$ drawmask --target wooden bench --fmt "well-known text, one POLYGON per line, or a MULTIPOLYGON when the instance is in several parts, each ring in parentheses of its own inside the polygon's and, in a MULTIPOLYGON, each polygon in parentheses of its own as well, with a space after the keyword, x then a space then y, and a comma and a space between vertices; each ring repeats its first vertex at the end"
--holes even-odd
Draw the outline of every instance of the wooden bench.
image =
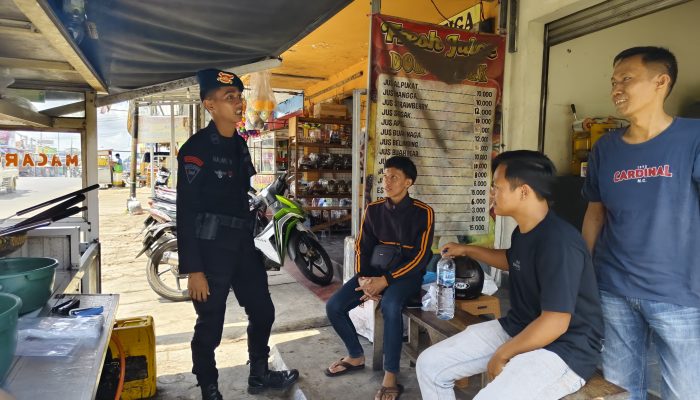
MULTIPOLYGON (((473 324, 484 322, 484 319, 470 314, 457 307, 455 311, 455 317, 450 320, 439 320, 434 312, 425 312, 417 308, 405 309, 403 313, 409 320, 408 331, 408 342, 404 344, 403 353, 409 357, 413 366, 419 354, 429 346, 456 334, 473 324)), ((563 398, 565 400, 624 400, 629 398, 629 393, 623 389, 603 379, 603 377, 597 372, 580 390, 563 398)), ((381 370, 383 358, 383 320, 379 306, 375 310, 374 340, 372 366, 374 370, 381 370)), ((486 374, 481 374, 481 387, 487 385, 486 374)), ((467 385, 466 379, 456 382, 456 386, 462 387, 467 385)))

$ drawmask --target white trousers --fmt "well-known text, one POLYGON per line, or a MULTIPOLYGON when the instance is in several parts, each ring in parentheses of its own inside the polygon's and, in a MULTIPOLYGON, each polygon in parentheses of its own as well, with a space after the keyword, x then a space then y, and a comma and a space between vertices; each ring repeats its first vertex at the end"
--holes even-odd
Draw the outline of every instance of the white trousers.
MULTIPOLYGON (((417 361, 416 370, 423 400, 440 400, 455 399, 454 386, 455 380, 485 372, 489 361, 496 350, 503 344, 512 339, 503 329, 497 319, 471 326, 462 332, 430 347, 421 353, 417 361)), ((518 355, 511 359, 500 374, 476 395, 475 400, 522 400, 535 399, 539 400, 558 399, 580 389, 586 383, 556 354, 543 348, 518 355)))

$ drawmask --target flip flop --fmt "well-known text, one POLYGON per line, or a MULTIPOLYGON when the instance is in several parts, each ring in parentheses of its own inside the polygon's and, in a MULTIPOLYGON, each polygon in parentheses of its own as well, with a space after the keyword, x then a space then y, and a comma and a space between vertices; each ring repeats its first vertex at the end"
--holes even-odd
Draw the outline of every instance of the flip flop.
POLYGON ((341 359, 336 365, 344 367, 345 369, 336 372, 332 372, 329 367, 324 370, 325 375, 329 377, 335 377, 353 371, 360 370, 365 368, 365 364, 353 365, 341 359))
POLYGON ((375 395, 375 400, 381 400, 385 395, 394 396, 393 399, 398 400, 404 391, 404 387, 398 383, 396 387, 386 387, 382 386, 375 395))

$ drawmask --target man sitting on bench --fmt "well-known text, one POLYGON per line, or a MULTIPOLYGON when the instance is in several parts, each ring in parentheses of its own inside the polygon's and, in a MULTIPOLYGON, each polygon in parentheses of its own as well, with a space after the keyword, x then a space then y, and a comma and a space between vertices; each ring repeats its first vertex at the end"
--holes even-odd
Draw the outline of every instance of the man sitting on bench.
POLYGON ((407 300, 419 293, 424 271, 432 255, 431 249, 433 237, 434 215, 432 208, 408 195, 408 189, 416 182, 417 170, 415 165, 408 157, 396 156, 386 160, 383 170, 383 187, 385 198, 369 204, 365 211, 356 249, 356 275, 328 300, 326 307, 328 318, 347 348, 348 355, 333 363, 324 371, 327 376, 333 377, 364 368, 364 354, 354 326, 348 315, 349 311, 368 299, 381 299, 381 309, 384 322, 384 377, 382 385, 375 396, 375 400, 391 400, 399 398, 404 388, 396 382, 399 365, 403 334, 402 309, 407 300))
POLYGON ((502 153, 493 160, 493 177, 492 198, 497 215, 513 217, 518 225, 512 235, 510 250, 497 250, 455 243, 446 244, 441 251, 448 256, 468 256, 503 270, 509 271, 511 308, 506 317, 470 326, 465 330, 430 347, 420 354, 416 368, 423 399, 455 399, 454 380, 485 372, 491 381, 474 399, 535 399, 539 400, 558 399, 580 389, 593 374, 599 361, 602 344, 602 316, 598 290, 590 256, 582 237, 576 229, 549 210, 548 202, 551 198, 555 167, 547 157, 538 152, 521 150, 502 153))

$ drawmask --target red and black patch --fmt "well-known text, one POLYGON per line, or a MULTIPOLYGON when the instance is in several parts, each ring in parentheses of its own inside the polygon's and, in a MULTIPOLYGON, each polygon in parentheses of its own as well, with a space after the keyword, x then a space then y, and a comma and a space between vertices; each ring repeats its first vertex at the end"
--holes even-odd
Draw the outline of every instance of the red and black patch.
POLYGON ((184 162, 187 163, 195 164, 196 166, 201 167, 204 165, 204 162, 199 158, 195 156, 185 156, 184 158, 184 162))

